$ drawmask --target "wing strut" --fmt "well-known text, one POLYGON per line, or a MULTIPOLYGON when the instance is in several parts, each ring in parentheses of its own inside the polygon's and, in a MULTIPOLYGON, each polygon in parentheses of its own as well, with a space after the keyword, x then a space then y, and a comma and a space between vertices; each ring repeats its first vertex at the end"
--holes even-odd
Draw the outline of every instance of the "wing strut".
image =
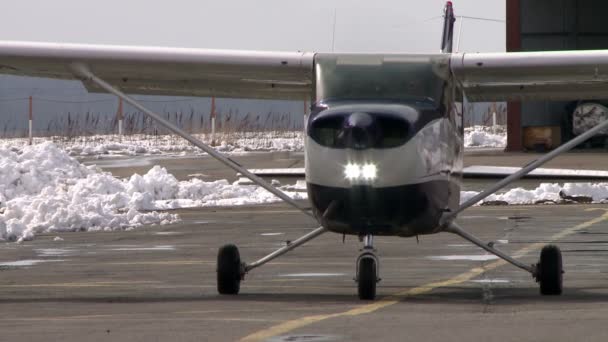
POLYGON ((308 209, 300 205, 285 193, 244 168, 206 144, 187 133, 163 118, 159 115, 148 109, 132 98, 111 85, 91 72, 86 65, 79 63, 70 64, 73 72, 86 80, 94 83, 103 89, 115 95, 143 112, 166 128, 188 141, 228 167, 248 178, 253 182, 281 199, 292 206, 309 216, 316 219, 308 209))
POLYGON ((472 206, 498 191, 506 186, 519 179, 561 154, 568 151, 578 145, 597 134, 601 130, 608 128, 608 120, 605 120, 591 129, 530 163, 517 172, 514 173, 491 186, 462 204, 456 211, 447 213, 442 217, 441 224, 449 223, 456 218, 459 213, 472 206))

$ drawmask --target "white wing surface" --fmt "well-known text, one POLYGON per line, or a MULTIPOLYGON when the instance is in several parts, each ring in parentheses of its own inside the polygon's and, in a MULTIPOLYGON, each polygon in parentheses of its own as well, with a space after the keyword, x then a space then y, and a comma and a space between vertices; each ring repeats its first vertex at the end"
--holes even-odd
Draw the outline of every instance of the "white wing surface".
MULTIPOLYGON (((198 96, 303 100, 311 97, 313 86, 313 53, 301 52, 272 52, 150 47, 0 41, 0 73, 7 74, 65 79, 77 79, 70 65, 83 63, 96 75, 127 93, 157 95, 198 96)), ((465 92, 469 101, 539 100, 566 100, 608 98, 608 50, 587 51, 497 53, 459 53, 451 55, 450 66, 456 81, 465 92)), ((97 92, 102 90, 90 83, 84 83, 89 91, 97 92)))
POLYGON ((532 52, 492 53, 461 53, 452 55, 450 64, 454 75, 470 101, 541 100, 608 99, 608 50, 588 51, 532 52))
MULTIPOLYGON (((76 79, 69 65, 76 63, 84 64, 99 77, 120 88, 123 92, 135 94, 193 96, 206 96, 300 100, 309 98, 312 90, 313 54, 301 52, 271 52, 149 47, 24 42, 0 41, 0 73, 7 74, 65 79, 76 79)), ((91 84, 84 83, 88 90, 93 92, 102 91, 91 84)))

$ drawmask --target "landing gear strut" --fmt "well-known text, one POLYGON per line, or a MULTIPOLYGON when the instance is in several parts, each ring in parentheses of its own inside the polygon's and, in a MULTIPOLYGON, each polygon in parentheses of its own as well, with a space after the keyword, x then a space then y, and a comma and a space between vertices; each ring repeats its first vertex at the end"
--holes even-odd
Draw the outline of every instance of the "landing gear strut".
POLYGON ((545 245, 541 251, 540 260, 536 265, 527 265, 523 263, 495 248, 492 243, 487 244, 480 240, 476 237, 465 231, 453 221, 445 227, 445 231, 453 233, 458 235, 487 251, 520 268, 530 273, 540 285, 540 293, 543 295, 560 295, 562 292, 562 287, 563 269, 561 252, 557 246, 551 245, 545 245))
POLYGON ((373 235, 366 235, 364 238, 364 246, 360 255, 357 261, 357 265, 356 280, 358 284, 358 295, 361 300, 371 300, 375 299, 376 293, 376 284, 380 281, 379 274, 379 264, 377 256, 374 254, 373 241, 373 235))

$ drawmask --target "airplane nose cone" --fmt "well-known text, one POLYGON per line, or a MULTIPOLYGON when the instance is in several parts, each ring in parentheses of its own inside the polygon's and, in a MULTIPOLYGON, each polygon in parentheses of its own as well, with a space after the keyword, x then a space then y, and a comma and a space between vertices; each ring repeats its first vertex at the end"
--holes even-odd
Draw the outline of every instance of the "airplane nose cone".
POLYGON ((366 128, 372 126, 373 122, 373 120, 372 116, 367 113, 361 112, 356 112, 351 114, 348 118, 346 122, 346 126, 349 127, 353 127, 366 128))
POLYGON ((354 149, 364 149, 372 146, 376 129, 375 126, 375 120, 370 114, 362 112, 355 112, 350 115, 345 122, 344 134, 346 135, 347 146, 354 149))

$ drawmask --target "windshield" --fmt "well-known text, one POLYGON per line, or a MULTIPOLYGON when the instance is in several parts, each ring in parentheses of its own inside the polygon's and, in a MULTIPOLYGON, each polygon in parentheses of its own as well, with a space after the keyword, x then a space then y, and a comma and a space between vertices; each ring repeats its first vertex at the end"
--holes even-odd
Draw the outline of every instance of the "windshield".
POLYGON ((316 88, 316 102, 332 100, 394 100, 407 102, 412 101, 434 102, 437 106, 441 100, 441 96, 448 69, 448 57, 443 55, 383 55, 361 54, 317 54, 315 58, 316 88))

